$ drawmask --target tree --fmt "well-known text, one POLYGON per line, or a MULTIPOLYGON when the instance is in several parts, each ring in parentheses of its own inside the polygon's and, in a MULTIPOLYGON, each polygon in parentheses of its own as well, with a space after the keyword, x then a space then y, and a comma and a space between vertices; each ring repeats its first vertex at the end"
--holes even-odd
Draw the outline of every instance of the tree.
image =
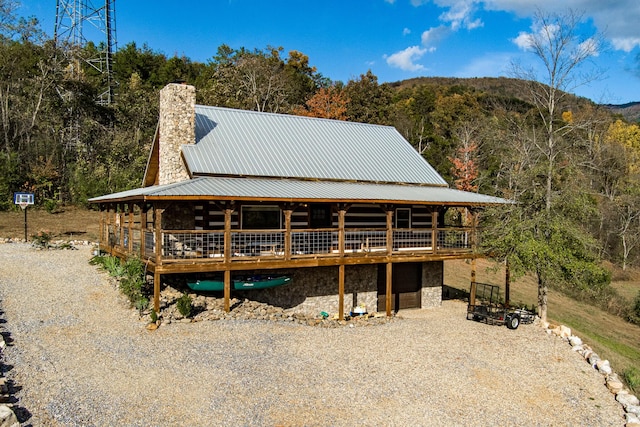
POLYGON ((349 100, 344 93, 343 89, 336 86, 332 86, 327 88, 320 88, 306 103, 306 108, 302 107, 298 107, 293 110, 293 114, 312 117, 326 118, 330 119, 343 120, 347 119, 346 113, 349 100))
POLYGON ((345 87, 345 92, 350 101, 347 108, 347 116, 350 121, 373 124, 380 124, 387 125, 391 123, 390 108, 392 97, 391 90, 389 86, 385 84, 379 85, 377 77, 369 70, 366 74, 362 75, 356 80, 350 80, 345 87))
POLYGON ((571 134, 572 127, 562 113, 572 110, 567 103, 568 93, 596 78, 597 74, 580 74, 581 68, 597 51, 601 37, 597 33, 586 39, 580 39, 578 28, 582 17, 571 11, 564 15, 546 15, 538 12, 534 19, 534 32, 520 37, 522 44, 538 59, 542 70, 541 74, 514 63, 514 75, 526 82, 529 100, 538 119, 531 118, 523 122, 529 129, 520 129, 517 141, 533 147, 524 146, 515 152, 527 153, 526 168, 518 178, 526 180, 518 185, 520 192, 517 204, 506 209, 512 217, 500 216, 496 218, 495 228, 486 234, 494 252, 507 258, 512 269, 521 273, 528 271, 536 273, 538 284, 538 312, 543 321, 547 318, 548 288, 553 286, 570 291, 597 295, 608 283, 610 276, 598 263, 596 242, 586 231, 585 224, 589 224, 589 215, 595 211, 595 200, 581 190, 586 186, 582 174, 575 161, 579 154, 571 134))

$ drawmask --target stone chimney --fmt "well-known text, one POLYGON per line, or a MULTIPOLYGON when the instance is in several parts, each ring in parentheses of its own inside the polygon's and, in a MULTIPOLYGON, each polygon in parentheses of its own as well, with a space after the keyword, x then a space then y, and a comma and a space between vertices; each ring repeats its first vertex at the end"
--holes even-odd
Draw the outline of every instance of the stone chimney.
POLYGON ((190 85, 178 83, 171 83, 164 87, 160 92, 159 117, 159 138, 158 145, 159 151, 158 176, 160 185, 183 181, 190 178, 181 155, 181 145, 195 144, 195 87, 190 85))

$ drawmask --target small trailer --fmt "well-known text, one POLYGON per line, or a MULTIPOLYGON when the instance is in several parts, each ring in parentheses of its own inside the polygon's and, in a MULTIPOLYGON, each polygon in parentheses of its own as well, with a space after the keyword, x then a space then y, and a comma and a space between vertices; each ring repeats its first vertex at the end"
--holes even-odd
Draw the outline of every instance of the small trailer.
POLYGON ((522 309, 512 308, 502 303, 499 286, 474 282, 471 285, 469 302, 467 310, 467 319, 483 322, 494 325, 505 325, 510 329, 517 329, 520 324, 528 324, 533 322, 535 318, 535 314, 527 310, 522 309), (472 297, 475 291, 475 298, 472 297))

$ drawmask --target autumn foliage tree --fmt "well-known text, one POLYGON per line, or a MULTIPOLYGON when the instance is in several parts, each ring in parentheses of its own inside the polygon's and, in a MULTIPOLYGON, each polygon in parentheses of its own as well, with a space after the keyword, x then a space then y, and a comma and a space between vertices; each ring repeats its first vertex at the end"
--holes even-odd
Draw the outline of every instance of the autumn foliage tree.
POLYGON ((331 86, 326 88, 321 88, 306 102, 304 107, 301 106, 294 109, 292 114, 304 116, 340 120, 347 120, 347 106, 349 102, 349 98, 345 95, 344 91, 336 86, 331 86))

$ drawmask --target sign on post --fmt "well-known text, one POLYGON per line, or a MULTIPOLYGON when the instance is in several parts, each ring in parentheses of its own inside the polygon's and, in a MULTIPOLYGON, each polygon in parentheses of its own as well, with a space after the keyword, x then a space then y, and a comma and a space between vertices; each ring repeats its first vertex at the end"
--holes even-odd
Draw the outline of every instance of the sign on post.
POLYGON ((27 212, 26 208, 30 205, 34 204, 34 193, 29 193, 15 192, 14 195, 14 204, 19 205, 24 212, 24 240, 26 241, 28 240, 27 235, 27 212))

